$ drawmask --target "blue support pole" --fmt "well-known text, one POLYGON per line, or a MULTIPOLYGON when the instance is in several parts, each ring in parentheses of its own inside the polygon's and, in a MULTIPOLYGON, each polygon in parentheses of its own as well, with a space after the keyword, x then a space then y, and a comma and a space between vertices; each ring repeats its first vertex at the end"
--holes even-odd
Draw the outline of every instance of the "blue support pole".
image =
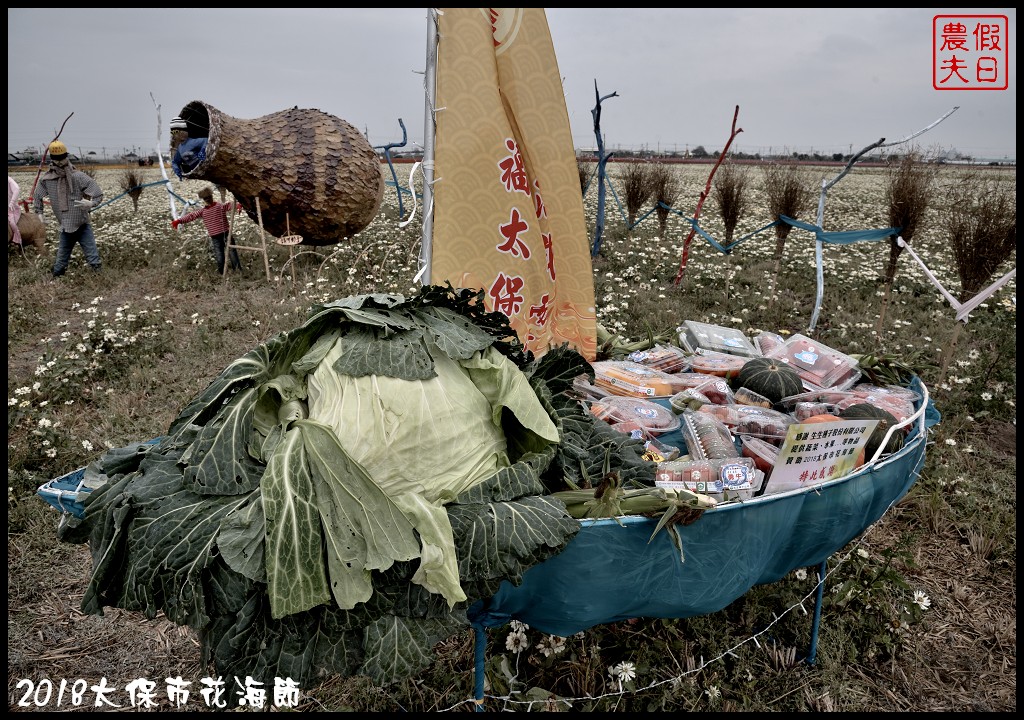
POLYGON ((819 631, 824 588, 825 576, 827 565, 827 559, 820 564, 818 571, 818 582, 812 629, 812 634, 810 647, 807 659, 807 663, 811 665, 815 665, 818 635, 819 631))
POLYGON ((400 117, 398 120, 403 134, 403 138, 401 143, 391 143, 381 146, 374 146, 375 149, 383 149, 386 161, 388 165, 397 194, 398 204, 398 213, 400 219, 404 213, 402 198, 402 192, 403 188, 399 185, 396 173, 391 158, 390 150, 397 147, 399 148, 404 147, 407 143, 407 133, 403 121, 400 117))
POLYGON ((486 630, 484 626, 479 624, 473 624, 475 644, 475 685, 474 689, 475 707, 475 712, 484 712, 485 659, 486 651, 486 630))

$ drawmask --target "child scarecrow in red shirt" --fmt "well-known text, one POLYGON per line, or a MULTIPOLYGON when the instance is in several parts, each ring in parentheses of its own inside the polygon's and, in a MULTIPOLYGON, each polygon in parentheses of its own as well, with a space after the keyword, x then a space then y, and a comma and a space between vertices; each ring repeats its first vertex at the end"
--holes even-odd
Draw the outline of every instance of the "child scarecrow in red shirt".
MULTIPOLYGON (((176 220, 172 220, 172 228, 177 229, 180 224, 187 224, 198 219, 202 219, 209 237, 211 250, 217 262, 219 273, 223 274, 225 263, 225 251, 229 230, 228 214, 233 203, 216 203, 213 198, 213 193, 211 187, 204 187, 198 193, 198 197, 205 202, 204 206, 189 213, 176 220)), ((233 246, 230 252, 232 269, 239 270, 241 266, 237 251, 233 246)))

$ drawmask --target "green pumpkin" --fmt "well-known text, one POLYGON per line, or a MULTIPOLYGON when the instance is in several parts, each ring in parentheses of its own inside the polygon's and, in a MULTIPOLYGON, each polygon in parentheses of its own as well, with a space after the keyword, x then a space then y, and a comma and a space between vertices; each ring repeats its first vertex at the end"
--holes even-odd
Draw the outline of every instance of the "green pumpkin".
POLYGON ((737 377, 736 383, 738 388, 746 388, 765 397, 774 404, 787 397, 804 392, 802 381, 797 372, 789 365, 777 359, 765 357, 749 359, 742 367, 737 377))
MULTIPOLYGON (((859 403, 850 406, 839 412, 839 417, 846 420, 855 420, 876 419, 880 421, 869 438, 865 449, 866 457, 869 461, 874 455, 890 427, 897 425, 899 421, 890 412, 869 403, 859 403)), ((902 429, 894 431, 890 437, 883 454, 890 454, 898 451, 904 446, 904 434, 902 429)))

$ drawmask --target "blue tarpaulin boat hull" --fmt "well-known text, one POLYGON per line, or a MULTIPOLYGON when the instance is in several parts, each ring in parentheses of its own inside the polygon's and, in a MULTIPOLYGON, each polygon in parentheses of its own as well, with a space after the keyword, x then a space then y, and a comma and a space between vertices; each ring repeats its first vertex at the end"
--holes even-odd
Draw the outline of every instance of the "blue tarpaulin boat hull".
POLYGON ((695 523, 677 527, 683 558, 669 533, 663 530, 651 538, 659 520, 637 516, 587 521, 562 552, 525 572, 521 585, 504 582, 495 595, 470 607, 472 624, 495 628, 515 619, 545 633, 566 637, 597 625, 639 617, 682 618, 718 612, 756 585, 775 582, 797 568, 819 565, 870 527, 907 493, 923 468, 928 429, 940 419, 919 379, 911 386, 923 395, 903 448, 880 462, 870 463, 857 472, 817 486, 723 505, 705 511, 695 523))
MULTIPOLYGON (((923 468, 928 430, 941 419, 921 381, 915 378, 910 387, 922 395, 916 414, 905 423, 911 428, 902 449, 879 462, 870 462, 856 473, 812 487, 725 504, 704 511, 695 523, 675 526, 682 552, 665 529, 652 536, 659 520, 640 516, 587 520, 561 553, 526 571, 519 586, 504 581, 496 594, 469 607, 469 620, 476 626, 499 627, 515 619, 545 633, 565 637, 598 625, 639 617, 684 618, 720 611, 756 585, 776 582, 794 569, 819 565, 866 530, 907 493, 923 468)), ((84 467, 39 487, 38 495, 60 510, 81 519, 89 489, 83 487, 84 467)))

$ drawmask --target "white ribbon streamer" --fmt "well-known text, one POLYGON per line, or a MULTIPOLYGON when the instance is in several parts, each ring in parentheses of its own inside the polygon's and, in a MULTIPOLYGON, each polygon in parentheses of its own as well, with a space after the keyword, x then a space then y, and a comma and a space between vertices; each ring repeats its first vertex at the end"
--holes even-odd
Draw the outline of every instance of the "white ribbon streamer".
POLYGON ((956 320, 967 323, 969 314, 1015 276, 1016 268, 1012 269, 1000 279, 962 304, 954 298, 944 287, 904 239, 900 235, 896 241, 900 247, 906 249, 911 256, 922 268, 926 276, 947 300, 956 311, 956 320))
POLYGON ((164 165, 163 155, 161 147, 162 126, 161 115, 161 105, 156 103, 155 98, 151 91, 150 96, 156 109, 157 119, 157 137, 155 149, 157 154, 159 165, 168 195, 169 204, 172 220, 179 217, 175 203, 173 190, 164 165))
MULTIPOLYGON (((409 186, 411 191, 412 201, 412 207, 409 216, 406 220, 399 223, 399 228, 404 228, 411 223, 415 216, 417 207, 416 200, 416 194, 413 182, 413 177, 417 171, 421 166, 421 162, 416 162, 410 170, 409 179, 409 186)), ((401 191, 399 187, 399 192, 401 191)))

